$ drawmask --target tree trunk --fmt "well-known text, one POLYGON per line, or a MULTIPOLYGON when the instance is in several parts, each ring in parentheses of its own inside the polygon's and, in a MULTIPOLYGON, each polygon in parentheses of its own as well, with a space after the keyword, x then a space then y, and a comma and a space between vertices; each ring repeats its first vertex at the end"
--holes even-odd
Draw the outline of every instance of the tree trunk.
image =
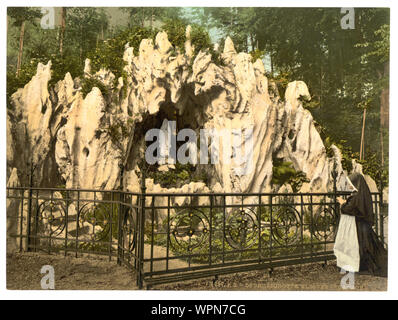
POLYGON ((83 62, 83 47, 82 47, 84 39, 83 30, 82 25, 80 25, 80 32, 81 38, 79 46, 79 61, 81 65, 83 62))
POLYGON ((380 130, 380 137, 381 153, 381 167, 383 171, 384 165, 384 145, 383 138, 384 140, 383 134, 382 127, 380 130))
POLYGON ((63 54, 63 47, 64 37, 66 25, 66 8, 64 7, 62 7, 61 16, 61 25, 59 41, 59 50, 61 57, 63 54))
POLYGON ((255 49, 255 44, 253 35, 251 32, 250 36, 251 50, 252 51, 256 50, 255 49))
POLYGON ((144 11, 144 7, 142 7, 142 11, 141 24, 142 28, 144 28, 145 16, 144 11))
POLYGON ((322 94, 323 90, 321 89, 323 89, 322 85, 323 75, 322 60, 321 59, 320 72, 320 90, 319 99, 320 107, 322 107, 322 94))
POLYGON ((24 39, 25 25, 25 21, 23 21, 21 25, 20 34, 19 46, 19 50, 17 64, 16 76, 18 77, 20 72, 22 62, 22 58, 24 39))
MULTIPOLYGON (((381 162, 382 168, 384 165, 384 142, 383 138, 384 132, 389 126, 389 86, 386 86, 388 87, 382 89, 380 99, 380 129, 381 157, 381 162)), ((387 62, 384 66, 384 77, 388 77, 389 71, 389 63, 387 62)))
POLYGON ((360 153, 360 160, 363 160, 364 158, 365 153, 364 149, 365 139, 365 133, 366 115, 366 108, 364 108, 363 114, 363 118, 362 129, 361 136, 360 153))
POLYGON ((272 48, 270 52, 270 56, 271 72, 271 77, 274 77, 274 68, 273 57, 272 48))
POLYGON ((151 31, 153 28, 153 16, 154 18, 153 10, 153 6, 151 9, 151 14, 150 27, 151 31))

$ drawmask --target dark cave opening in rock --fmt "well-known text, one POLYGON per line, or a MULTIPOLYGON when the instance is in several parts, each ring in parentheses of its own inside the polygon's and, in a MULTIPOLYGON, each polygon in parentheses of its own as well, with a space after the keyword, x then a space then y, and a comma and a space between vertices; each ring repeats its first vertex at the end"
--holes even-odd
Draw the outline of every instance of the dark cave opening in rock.
MULTIPOLYGON (((141 172, 145 170, 147 178, 154 178, 154 183, 158 183, 163 187, 180 187, 185 184, 191 182, 197 182, 201 181, 207 184, 208 178, 205 171, 201 165, 188 163, 186 164, 181 164, 177 161, 172 165, 167 165, 167 159, 163 170, 159 171, 160 165, 157 163, 150 165, 145 161, 145 151, 147 147, 157 141, 145 141, 145 134, 151 129, 161 129, 164 120, 175 121, 176 127, 176 135, 180 130, 188 128, 194 130, 199 138, 199 132, 203 125, 202 117, 198 116, 203 108, 191 98, 193 94, 193 88, 189 86, 183 89, 186 98, 182 113, 171 100, 170 90, 166 91, 165 101, 160 106, 159 111, 155 114, 145 114, 143 121, 135 124, 133 142, 126 163, 126 170, 134 170, 137 165, 140 171, 137 175, 141 176, 141 172)), ((187 137, 184 142, 176 140, 176 146, 177 150, 188 141, 187 137)))

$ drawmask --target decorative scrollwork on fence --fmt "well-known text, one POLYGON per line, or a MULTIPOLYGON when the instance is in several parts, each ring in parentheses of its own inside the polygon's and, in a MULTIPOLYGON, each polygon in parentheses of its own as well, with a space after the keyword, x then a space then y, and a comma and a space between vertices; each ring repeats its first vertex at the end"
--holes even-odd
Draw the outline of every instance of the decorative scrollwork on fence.
POLYGON ((227 218, 226 225, 225 236, 226 240, 231 247, 235 249, 246 249, 252 247, 256 242, 258 238, 258 223, 255 212, 250 208, 246 208, 232 211, 227 218))
POLYGON ((36 228, 36 233, 41 234, 46 236, 55 237, 62 235, 66 227, 66 210, 65 205, 63 201, 51 200, 45 200, 37 207, 36 228))
POLYGON ((87 203, 81 207, 79 211, 79 217, 78 221, 79 235, 82 236, 86 235, 90 237, 92 241, 98 241, 109 240, 111 229, 115 226, 115 222, 116 216, 112 214, 112 205, 108 203, 87 203))
POLYGON ((170 224, 171 242, 172 246, 176 249, 185 249, 189 252, 200 246, 205 244, 208 239, 210 231, 210 224, 208 218, 202 211, 195 208, 190 208, 188 209, 183 209, 170 219, 170 224))
POLYGON ((292 206, 286 205, 277 205, 273 207, 272 226, 272 237, 278 244, 283 245, 291 245, 297 243, 300 239, 300 229, 301 225, 300 220, 300 215, 298 211, 292 206))
POLYGON ((319 212, 315 215, 313 223, 313 234, 317 240, 322 241, 330 240, 335 235, 337 228, 337 217, 333 205, 325 205, 319 208, 319 212))

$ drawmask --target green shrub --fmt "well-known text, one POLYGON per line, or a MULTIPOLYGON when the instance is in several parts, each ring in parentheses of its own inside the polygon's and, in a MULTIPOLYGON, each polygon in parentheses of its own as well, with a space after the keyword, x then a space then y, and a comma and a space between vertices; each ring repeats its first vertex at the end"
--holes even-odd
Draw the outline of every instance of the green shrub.
POLYGON ((214 54, 213 45, 210 38, 209 34, 203 27, 193 24, 195 25, 192 25, 191 37, 191 41, 195 48, 194 54, 196 55, 201 50, 205 50, 209 49, 210 54, 214 54))
POLYGON ((48 84, 49 87, 54 86, 58 81, 63 80, 67 72, 71 73, 72 78, 80 76, 83 74, 83 66, 79 62, 78 57, 70 56, 62 57, 58 54, 54 55, 43 56, 37 57, 28 62, 23 64, 18 77, 11 71, 7 71, 7 97, 8 107, 11 107, 10 102, 11 95, 16 92, 19 88, 23 88, 32 78, 36 73, 38 63, 47 64, 50 59, 52 63, 51 72, 51 78, 48 84))
POLYGON ((346 140, 341 140, 338 142, 334 141, 332 137, 327 133, 325 128, 320 124, 314 120, 314 124, 324 144, 327 156, 330 158, 334 157, 334 153, 331 147, 333 144, 341 151, 342 159, 342 165, 343 169, 350 173, 353 168, 352 163, 352 159, 356 158, 357 154, 353 152, 352 148, 348 145, 346 140))
POLYGON ((100 80, 94 78, 88 77, 90 78, 83 78, 81 82, 82 91, 83 98, 85 98, 87 94, 91 91, 93 87, 97 87, 101 92, 104 98, 108 97, 110 93, 110 88, 104 85, 100 80))
POLYGON ((309 182, 304 172, 295 170, 291 162, 287 162, 282 159, 277 158, 273 158, 273 174, 271 182, 273 185, 277 185, 290 184, 294 192, 299 192, 304 182, 309 182))
POLYGON ((157 166, 151 166, 147 173, 148 177, 154 179, 154 183, 158 183, 165 188, 181 187, 182 185, 187 184, 191 182, 203 182, 207 185, 208 179, 207 175, 203 172, 198 172, 195 167, 191 164, 185 164, 175 163, 175 169, 170 169, 167 171, 161 172, 157 170, 157 166))
MULTIPOLYGON (((365 158, 364 160, 357 160, 358 163, 362 164, 363 168, 363 173, 369 175, 375 182, 379 184, 381 182, 383 183, 383 187, 384 187, 388 186, 389 178, 388 167, 382 168, 381 165, 380 160, 377 153, 370 150, 369 149, 366 153, 365 158)), ((358 153, 357 155, 357 159, 359 157, 358 153)))
POLYGON ((117 146, 122 150, 123 150, 123 148, 122 144, 123 140, 128 139, 130 135, 134 120, 130 118, 126 121, 128 122, 117 121, 105 128, 105 132, 107 132, 111 139, 113 143, 117 146))
POLYGON ((292 77, 292 74, 288 72, 280 72, 279 74, 275 75, 273 75, 269 73, 266 74, 267 78, 272 79, 275 83, 276 84, 278 89, 279 95, 282 98, 280 99, 284 99, 287 86, 290 82, 294 80, 292 77))
MULTIPOLYGON (((181 53, 185 53, 186 30, 187 24, 180 20, 175 20, 169 19, 162 25, 162 29, 168 34, 168 38, 175 50, 179 50, 181 53)), ((195 46, 194 55, 195 55, 201 50, 212 50, 212 45, 209 34, 204 28, 195 24, 191 24, 191 43, 195 46)))
POLYGON ((259 58, 260 60, 264 57, 265 53, 265 50, 262 50, 256 49, 250 52, 250 53, 252 57, 252 62, 255 63, 259 58))
POLYGON ((109 70, 115 75, 115 85, 119 77, 125 78, 127 76, 122 72, 125 65, 125 61, 123 60, 123 56, 126 44, 129 43, 129 46, 134 48, 134 53, 138 55, 139 45, 143 39, 152 39, 154 40, 157 30, 135 26, 117 33, 115 37, 106 40, 98 44, 96 48, 88 54, 87 58, 91 59, 91 68, 92 73, 96 73, 102 68, 109 70))

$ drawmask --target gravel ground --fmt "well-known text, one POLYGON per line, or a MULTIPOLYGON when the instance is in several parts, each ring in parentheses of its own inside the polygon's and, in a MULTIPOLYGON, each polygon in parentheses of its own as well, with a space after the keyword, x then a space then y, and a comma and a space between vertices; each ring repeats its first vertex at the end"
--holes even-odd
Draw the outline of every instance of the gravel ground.
MULTIPOLYGON (((109 262, 107 258, 89 256, 77 258, 71 256, 65 257, 61 255, 51 255, 35 253, 7 254, 7 290, 41 290, 40 282, 43 276, 40 272, 43 265, 50 265, 54 267, 55 275, 55 289, 60 290, 136 290, 135 274, 124 267, 117 266, 116 261, 109 262)), ((214 278, 195 280, 159 286, 155 286, 153 290, 282 290, 296 290, 337 291, 342 290, 340 283, 343 276, 339 272, 334 262, 329 262, 326 267, 319 263, 288 267, 276 268, 270 277, 268 271, 257 271, 221 276, 214 282, 214 278)), ((368 275, 355 275, 355 290, 366 291, 387 291, 387 279, 375 277, 368 275)))

